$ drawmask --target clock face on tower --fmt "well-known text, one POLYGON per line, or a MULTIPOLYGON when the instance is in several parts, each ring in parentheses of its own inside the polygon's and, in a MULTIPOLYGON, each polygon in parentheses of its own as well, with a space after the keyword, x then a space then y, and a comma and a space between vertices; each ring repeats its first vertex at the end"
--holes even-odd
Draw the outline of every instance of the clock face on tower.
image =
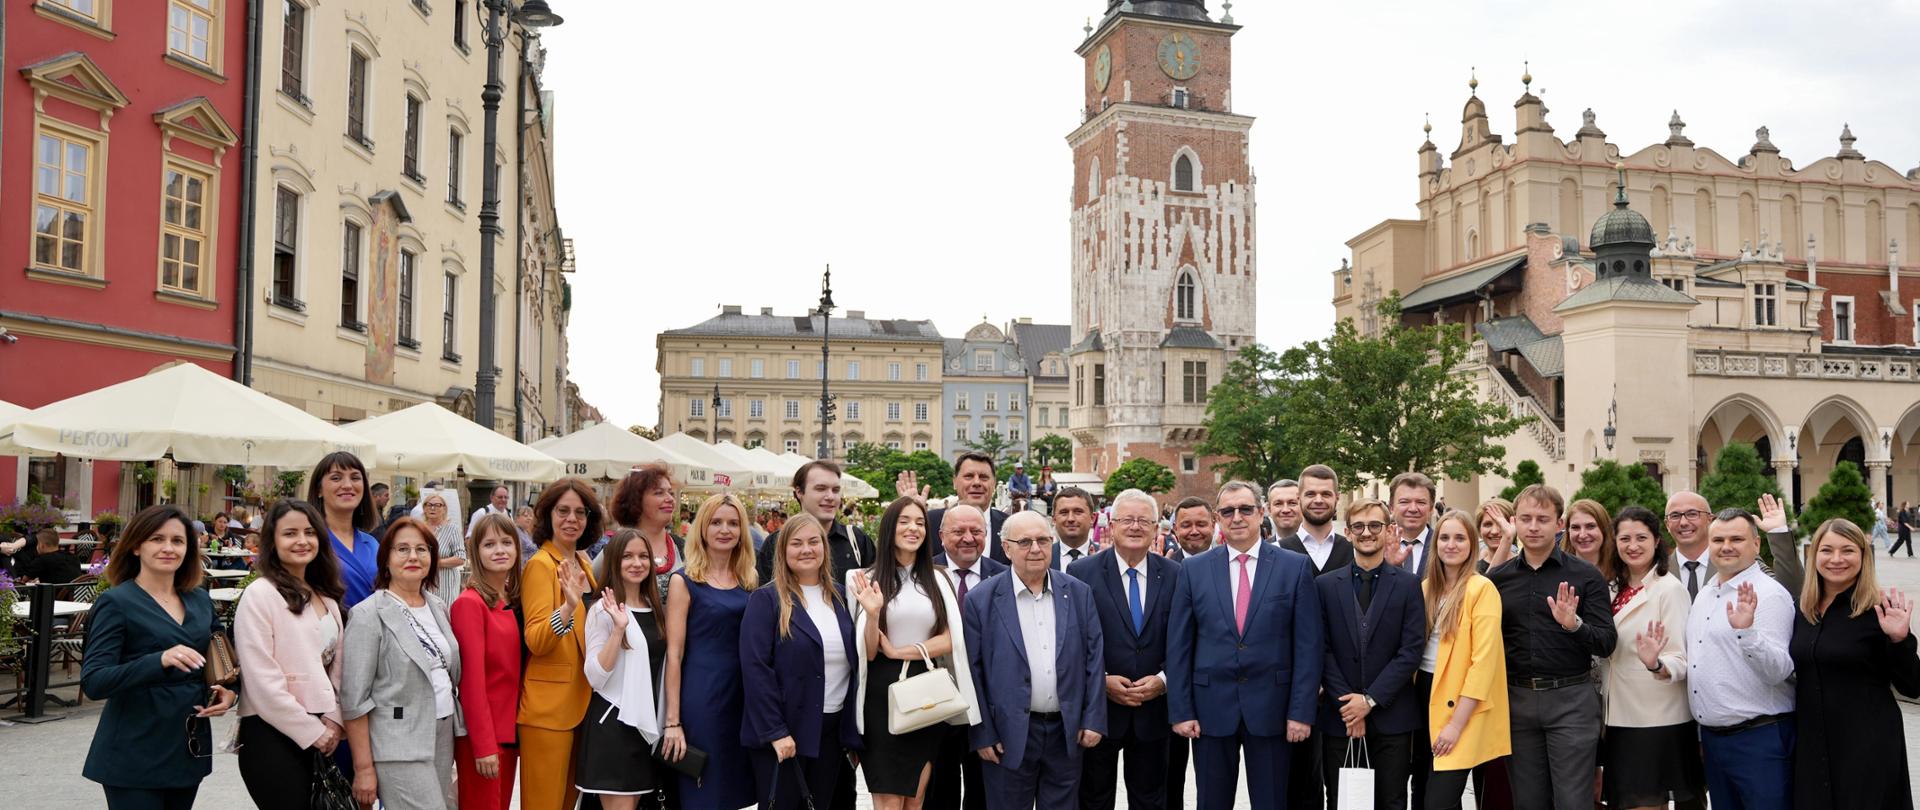
POLYGON ((1176 32, 1165 35, 1158 46, 1158 63, 1165 74, 1176 80, 1187 80, 1197 74, 1199 67, 1199 47, 1192 37, 1184 33, 1176 32))
POLYGON ((1112 55, 1109 47, 1103 45, 1096 56, 1094 74, 1097 90, 1104 92, 1107 88, 1111 77, 1112 63, 1112 55))

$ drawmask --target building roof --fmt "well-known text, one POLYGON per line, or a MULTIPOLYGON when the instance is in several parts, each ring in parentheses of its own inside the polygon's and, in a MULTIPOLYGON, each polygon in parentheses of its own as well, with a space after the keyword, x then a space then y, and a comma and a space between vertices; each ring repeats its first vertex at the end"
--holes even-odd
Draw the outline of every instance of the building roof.
POLYGON ((1214 349, 1220 348, 1220 343, 1206 331, 1195 327, 1175 327, 1169 331, 1159 346, 1165 348, 1191 348, 1214 349))
POLYGON ((1136 0, 1130 4, 1131 8, 1125 8, 1128 4, 1122 0, 1108 0, 1108 16, 1125 10, 1133 14, 1205 22, 1211 21, 1207 14, 1204 0, 1136 0))
POLYGON ((1601 278, 1570 295, 1554 308, 1554 312, 1563 312, 1582 307, 1610 301, 1693 305, 1697 303, 1695 299, 1643 276, 1624 275, 1601 278))
MULTIPOLYGON (((1404 312, 1426 311, 1472 299, 1482 290, 1507 280, 1507 276, 1525 268, 1528 259, 1523 255, 1518 257, 1506 257, 1454 275, 1425 284, 1402 298, 1401 305, 1404 312)), ((1517 278, 1513 288, 1518 289, 1517 278)))
MULTIPOLYGON (((1595 250, 1614 245, 1632 245, 1650 248, 1657 244, 1652 227, 1645 217, 1630 208, 1622 185, 1616 197, 1613 208, 1595 221, 1590 234, 1589 245, 1595 250)), ((1624 169, 1620 169, 1622 180, 1624 185, 1624 169)))
MULTIPOLYGON (((969 332, 969 337, 964 339, 947 338, 944 342, 943 352, 944 376, 955 378, 1012 378, 1023 379, 1026 373, 1018 355, 1011 343, 1005 340, 978 340, 973 338, 978 332, 969 332), (992 350, 1002 361, 995 370, 976 370, 971 361, 973 352, 980 349, 992 350)), ((993 335, 1002 334, 994 328, 993 335)))
POLYGON ((1068 350, 1068 354, 1077 354, 1085 352, 1104 351, 1103 339, 1098 331, 1092 331, 1079 342, 1075 344, 1068 350))
POLYGON ((1545 377, 1552 378, 1564 376, 1564 356, 1561 336, 1552 336, 1524 344, 1519 347, 1519 352, 1538 373, 1545 377))
MULTIPOLYGON (((820 337, 820 319, 816 316, 778 316, 765 309, 758 315, 742 313, 738 307, 727 306, 721 314, 690 327, 663 331, 666 336, 723 336, 816 339, 820 337)), ((828 336, 829 340, 866 340, 940 343, 943 339, 931 320, 891 320, 835 317, 831 319, 828 336)))
POLYGON ((1038 377, 1058 376, 1063 378, 1067 375, 1046 375, 1041 373, 1045 355, 1056 352, 1064 353, 1069 346, 1071 326, 1063 324, 1049 324, 1015 323, 1013 336, 1029 376, 1038 377))
POLYGON ((1544 335, 1528 317, 1522 315, 1499 318, 1476 324, 1475 329, 1487 343, 1489 349, 1493 351, 1509 351, 1514 350, 1525 344, 1543 339, 1544 335))

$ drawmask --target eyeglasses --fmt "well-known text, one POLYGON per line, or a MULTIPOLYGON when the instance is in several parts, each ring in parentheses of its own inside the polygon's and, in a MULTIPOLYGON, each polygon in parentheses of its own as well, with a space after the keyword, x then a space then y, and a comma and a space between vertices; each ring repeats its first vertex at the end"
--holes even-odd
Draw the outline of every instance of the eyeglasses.
POLYGON ((1220 507, 1217 511, 1220 516, 1225 517, 1232 517, 1236 515, 1249 516, 1256 514, 1260 508, 1254 505, 1241 505, 1237 506, 1232 506, 1220 507))
MULTIPOLYGON (((188 749, 191 757, 198 758, 210 758, 216 753, 212 739, 210 719, 200 717, 195 714, 190 714, 186 717, 185 726, 188 749), (202 736, 195 733, 195 721, 203 721, 207 732, 203 741, 202 736)), ((233 749, 237 750, 240 746, 236 744, 233 749)))
POLYGON ((1349 523, 1348 527, 1351 532, 1355 534, 1371 535, 1379 532, 1388 527, 1387 523, 1375 521, 1376 522, 1353 523, 1349 523))
POLYGON ((572 509, 561 507, 553 510, 554 517, 559 519, 574 518, 586 519, 589 514, 588 510, 584 509, 572 509))
POLYGON ((1129 517, 1127 518, 1114 518, 1112 522, 1117 526, 1129 526, 1142 527, 1155 525, 1156 521, 1150 518, 1129 517))
POLYGON ((1013 546, 1024 552, 1037 547, 1051 544, 1051 538, 1031 538, 1029 539, 1007 539, 1003 541, 1007 544, 1013 546))
POLYGON ((1707 511, 1695 509, 1666 513, 1665 517, 1668 522, 1677 522, 1685 520, 1696 520, 1704 518, 1711 514, 1707 511))

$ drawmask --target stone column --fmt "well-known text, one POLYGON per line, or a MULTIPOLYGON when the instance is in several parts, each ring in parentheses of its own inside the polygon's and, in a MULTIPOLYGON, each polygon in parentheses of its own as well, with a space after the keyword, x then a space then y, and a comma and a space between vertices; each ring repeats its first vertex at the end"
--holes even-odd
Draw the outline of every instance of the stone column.
POLYGON ((1865 473, 1869 479, 1869 484, 1875 500, 1884 505, 1888 505, 1888 497, 1886 476, 1891 464, 1890 460, 1870 460, 1865 463, 1866 468, 1865 473))
POLYGON ((1771 462, 1775 472, 1777 484, 1783 496, 1789 503, 1790 508, 1798 508, 1798 504, 1792 503, 1793 497, 1792 477, 1796 462, 1792 460, 1775 460, 1771 462))

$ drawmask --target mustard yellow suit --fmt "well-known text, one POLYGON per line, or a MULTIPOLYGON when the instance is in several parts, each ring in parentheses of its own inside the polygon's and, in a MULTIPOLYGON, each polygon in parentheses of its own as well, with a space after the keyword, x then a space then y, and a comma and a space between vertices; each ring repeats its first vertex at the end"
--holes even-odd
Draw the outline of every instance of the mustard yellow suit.
MULTIPOLYGON (((523 638, 531 654, 525 665, 517 719, 520 749, 521 807, 525 810, 561 810, 574 807, 579 799, 574 776, 574 732, 583 719, 592 693, 584 673, 585 649, 584 637, 588 608, 583 599, 570 618, 562 616, 563 628, 570 620, 571 628, 557 634, 552 621, 555 610, 564 607, 565 597, 557 574, 564 557, 551 541, 544 543, 522 571, 520 598, 524 619, 523 638)), ((586 573, 590 592, 598 590, 587 554, 575 551, 577 563, 586 573)))
POLYGON ((1499 591, 1487 577, 1473 574, 1465 583, 1461 620, 1453 635, 1440 639, 1429 709, 1430 744, 1452 718, 1456 699, 1463 696, 1480 701, 1452 751, 1432 763, 1435 770, 1463 770, 1511 753, 1510 719, 1503 637, 1501 628, 1502 606, 1499 591))

